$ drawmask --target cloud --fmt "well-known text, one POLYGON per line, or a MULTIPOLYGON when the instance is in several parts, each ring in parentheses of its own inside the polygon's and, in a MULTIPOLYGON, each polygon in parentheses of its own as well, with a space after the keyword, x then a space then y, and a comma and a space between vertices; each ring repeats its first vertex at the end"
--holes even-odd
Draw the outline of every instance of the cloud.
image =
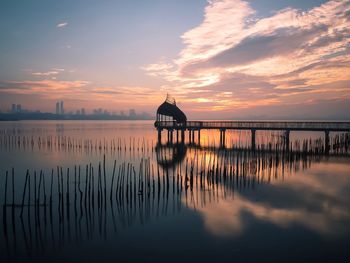
POLYGON ((43 72, 32 72, 31 74, 34 76, 47 77, 57 75, 59 74, 61 70, 55 69, 54 70, 43 72))
MULTIPOLYGON (((162 78, 168 82, 165 88, 180 91, 185 102, 192 103, 198 99, 197 94, 190 92, 198 89, 207 91, 199 99, 209 105, 205 110, 218 109, 234 109, 234 107, 252 107, 261 105, 278 104, 282 105, 305 102, 350 97, 350 0, 330 1, 306 11, 301 11, 290 7, 276 12, 270 16, 264 17, 257 17, 256 12, 246 1, 238 0, 218 0, 209 2, 204 11, 204 18, 202 23, 184 33, 181 37, 183 41, 184 47, 172 61, 155 63, 143 68, 149 75, 162 78), (223 96, 223 92, 231 92, 231 97, 223 96)), ((193 110, 202 109, 203 103, 191 105, 193 110)))
POLYGON ((4 92, 16 94, 24 94, 29 95, 35 94, 47 98, 63 97, 67 95, 76 95, 80 93, 84 92, 84 87, 86 87, 89 82, 80 80, 72 81, 65 81, 55 80, 49 79, 51 80, 27 81, 12 81, 0 82, 0 92, 4 92))
POLYGON ((63 22, 59 23, 55 26, 58 28, 63 28, 67 26, 68 24, 68 22, 63 22))
POLYGON ((113 105, 108 109, 125 108, 129 108, 131 101, 136 107, 134 108, 140 108, 153 106, 163 99, 157 90, 151 87, 131 86, 102 86, 83 80, 78 80, 66 81, 54 79, 45 79, 43 80, 11 81, 0 81, 0 93, 13 94, 25 96, 34 95, 46 100, 55 100, 59 99, 70 100, 79 100, 79 103, 84 102, 89 107, 101 107, 101 105, 113 105))

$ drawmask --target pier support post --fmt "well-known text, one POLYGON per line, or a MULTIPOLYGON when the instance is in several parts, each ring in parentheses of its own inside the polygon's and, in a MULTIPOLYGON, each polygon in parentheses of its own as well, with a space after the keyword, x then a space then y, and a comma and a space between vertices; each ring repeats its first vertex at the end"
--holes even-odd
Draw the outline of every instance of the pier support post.
POLYGON ((198 135, 198 145, 200 145, 200 128, 198 131, 197 137, 198 135))
POLYGON ((284 140, 285 144, 285 150, 288 151, 289 151, 290 145, 290 130, 286 130, 285 132, 285 136, 284 140))
POLYGON ((330 137, 329 133, 330 133, 327 129, 325 132, 325 153, 328 154, 330 150, 330 137))
POLYGON ((220 129, 220 146, 221 148, 225 148, 225 140, 226 142, 225 137, 225 129, 220 129))
POLYGON ((256 131, 255 129, 251 129, 251 146, 252 150, 255 150, 256 148, 256 131))

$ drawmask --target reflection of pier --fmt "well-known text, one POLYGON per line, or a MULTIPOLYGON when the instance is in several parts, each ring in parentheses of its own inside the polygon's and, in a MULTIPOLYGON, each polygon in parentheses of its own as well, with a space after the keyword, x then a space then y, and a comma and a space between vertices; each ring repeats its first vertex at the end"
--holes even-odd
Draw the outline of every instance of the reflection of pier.
POLYGON ((155 125, 158 131, 158 141, 161 141, 161 133, 164 128, 168 133, 168 142, 173 143, 173 133, 176 132, 177 144, 179 141, 179 131, 181 134, 181 142, 184 142, 185 135, 185 131, 188 131, 189 143, 195 143, 195 134, 197 131, 198 142, 200 142, 200 133, 202 129, 211 130, 220 130, 220 146, 225 148, 226 134, 226 130, 251 130, 251 146, 254 150, 256 146, 256 131, 284 131, 284 144, 286 149, 289 149, 290 143, 290 131, 320 131, 325 133, 324 146, 325 152, 329 152, 330 148, 330 132, 350 132, 350 122, 328 122, 298 121, 188 121, 185 115, 176 105, 175 101, 167 96, 167 100, 157 109, 157 118, 155 125))
MULTIPOLYGON (((159 165, 164 169, 169 169, 181 164, 184 160, 188 152, 193 150, 198 153, 197 151, 202 152, 199 154, 211 154, 231 156, 240 155, 250 155, 254 158, 258 156, 281 156, 284 158, 290 158, 291 160, 298 159, 322 158, 325 154, 325 153, 316 148, 305 149, 301 148, 287 151, 281 147, 273 148, 264 147, 255 149, 242 147, 240 148, 237 147, 227 148, 218 147, 214 145, 203 145, 194 143, 190 143, 162 144, 158 143, 155 148, 157 163, 159 165)), ((339 152, 327 153, 327 157, 336 156, 341 157, 349 156, 347 151, 339 152)))

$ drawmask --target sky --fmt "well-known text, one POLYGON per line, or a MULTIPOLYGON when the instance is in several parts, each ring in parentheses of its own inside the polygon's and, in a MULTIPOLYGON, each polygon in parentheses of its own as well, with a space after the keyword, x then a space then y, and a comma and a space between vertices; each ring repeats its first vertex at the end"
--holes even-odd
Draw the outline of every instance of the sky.
POLYGON ((54 113, 56 100, 64 100, 66 110, 74 110, 84 107, 88 112, 97 107, 117 112, 133 108, 140 112, 154 113, 168 93, 175 98, 178 106, 185 111, 189 119, 350 119, 350 0, 329 1, 315 0, 151 0, 144 1, 132 0, 76 0, 47 1, 0 0, 0 110, 7 111, 14 102, 27 109, 54 113))

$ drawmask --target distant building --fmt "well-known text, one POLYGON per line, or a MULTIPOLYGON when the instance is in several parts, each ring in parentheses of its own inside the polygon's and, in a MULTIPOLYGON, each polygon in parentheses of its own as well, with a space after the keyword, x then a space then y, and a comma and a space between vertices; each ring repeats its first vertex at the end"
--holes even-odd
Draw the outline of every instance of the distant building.
POLYGON ((103 112, 102 108, 98 108, 100 109, 94 109, 93 112, 94 115, 101 115, 103 112))
POLYGON ((63 115, 64 113, 64 104, 62 100, 60 103, 60 114, 63 115))
POLYGON ((85 115, 85 108, 81 108, 81 114, 84 115, 85 115))
POLYGON ((130 109, 129 112, 129 117, 136 117, 136 113, 135 109, 130 109))
POLYGON ((58 102, 56 102, 56 114, 59 115, 60 113, 60 103, 58 102))
POLYGON ((82 112, 78 109, 77 111, 76 109, 76 115, 80 115, 81 113, 82 112))
POLYGON ((16 104, 12 104, 12 108, 11 111, 12 113, 16 113, 16 104))
POLYGON ((22 111, 21 104, 17 104, 16 107, 16 111, 17 113, 21 113, 22 111))

